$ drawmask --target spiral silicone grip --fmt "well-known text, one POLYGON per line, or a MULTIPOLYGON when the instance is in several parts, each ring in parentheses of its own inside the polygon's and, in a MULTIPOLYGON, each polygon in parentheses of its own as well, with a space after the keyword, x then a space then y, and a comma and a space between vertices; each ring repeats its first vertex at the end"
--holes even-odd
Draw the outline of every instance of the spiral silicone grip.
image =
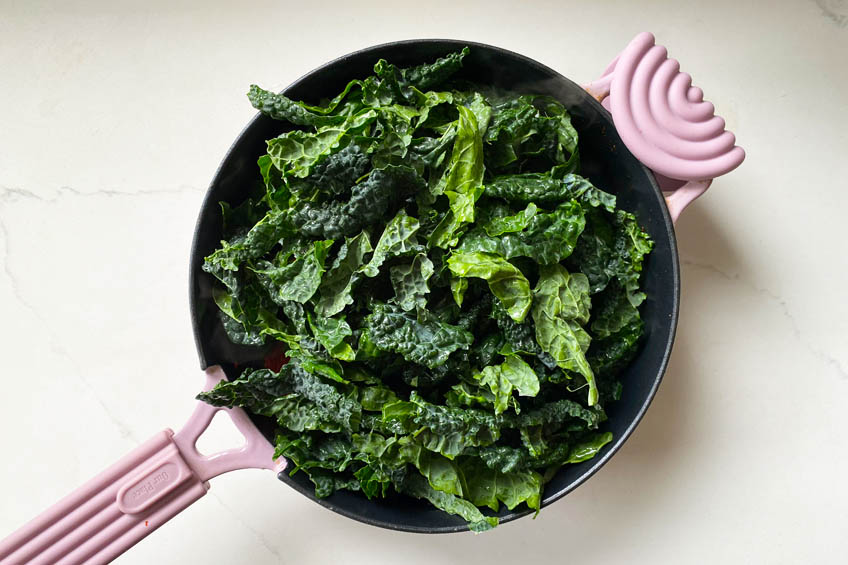
POLYGON ((208 488, 190 469, 172 440, 173 432, 165 429, 0 543, 0 564, 58 564, 107 563, 136 543, 205 494, 208 488))
POLYGON ((684 208, 708 188, 713 178, 727 173, 739 166, 745 157, 744 149, 735 145, 735 136, 725 129, 725 121, 716 114, 713 104, 703 100, 703 90, 692 85, 691 76, 680 71, 679 62, 668 57, 667 49, 656 44, 653 34, 645 32, 636 36, 610 64, 599 79, 585 86, 586 90, 600 101, 610 111, 618 133, 631 153, 654 172, 663 190, 673 191, 667 199, 668 207, 674 221, 684 208))

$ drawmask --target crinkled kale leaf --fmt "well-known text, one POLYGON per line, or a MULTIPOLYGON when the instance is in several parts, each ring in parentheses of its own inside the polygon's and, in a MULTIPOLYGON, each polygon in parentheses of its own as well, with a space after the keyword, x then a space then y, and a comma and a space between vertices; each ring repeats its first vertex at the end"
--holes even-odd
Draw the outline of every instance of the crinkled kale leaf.
POLYGON ((618 399, 623 388, 617 376, 637 354, 644 329, 638 308, 645 298, 640 286, 642 265, 653 244, 631 213, 616 208, 616 199, 579 175, 578 134, 565 107, 549 97, 528 95, 487 96, 451 82, 469 52, 467 48, 428 64, 402 69, 380 59, 372 76, 351 81, 337 97, 312 106, 251 85, 247 98, 261 113, 294 127, 267 142, 267 153, 258 160, 257 188, 240 203, 221 203, 226 241, 204 261, 203 269, 218 280, 214 295, 223 329, 234 343, 285 352, 290 361, 279 369, 245 368, 240 376, 198 396, 215 406, 239 406, 277 422, 276 454, 292 461, 292 473, 307 473, 321 498, 341 489, 360 491, 369 499, 398 493, 425 500, 441 510, 464 518, 475 533, 498 525, 490 512, 522 506, 539 511, 545 484, 560 467, 592 459, 613 437, 603 429, 603 405, 618 399))

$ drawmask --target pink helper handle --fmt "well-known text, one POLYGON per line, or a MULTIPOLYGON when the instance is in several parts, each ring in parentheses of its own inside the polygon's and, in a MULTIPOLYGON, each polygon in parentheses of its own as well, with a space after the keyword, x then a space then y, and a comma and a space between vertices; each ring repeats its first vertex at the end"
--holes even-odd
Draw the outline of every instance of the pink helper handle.
POLYGON ((708 189, 713 179, 734 169, 745 159, 745 150, 735 145, 735 136, 725 129, 725 121, 714 113, 714 105, 703 100, 703 91, 691 85, 691 76, 679 71, 679 62, 668 57, 666 48, 656 45, 653 34, 643 32, 636 36, 608 66, 600 78, 583 87, 611 112, 617 131, 628 148, 639 160, 653 171, 666 196, 666 201, 672 221, 676 222, 683 209, 708 189))
MULTIPOLYGON (((225 472, 247 468, 269 469, 279 472, 285 468, 285 459, 277 463, 273 460, 273 447, 252 423, 243 410, 214 407, 200 401, 183 429, 176 433, 169 429, 160 432, 0 543, 0 564, 55 564, 108 563, 204 495, 209 489, 208 480, 225 472), (247 441, 242 447, 203 457, 198 451, 195 444, 216 413, 221 410, 226 412, 247 441)), ((205 390, 209 390, 226 377, 219 365, 207 369, 205 390)))

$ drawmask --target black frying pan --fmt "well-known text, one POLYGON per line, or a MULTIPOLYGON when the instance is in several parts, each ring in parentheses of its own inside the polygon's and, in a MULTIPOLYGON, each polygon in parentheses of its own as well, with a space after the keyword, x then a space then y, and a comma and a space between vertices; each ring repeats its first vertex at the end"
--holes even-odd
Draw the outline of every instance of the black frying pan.
MULTIPOLYGON (((605 424, 615 437, 593 460, 563 467, 546 487, 543 506, 561 498, 589 478, 623 445, 643 416, 659 386, 670 355, 677 321, 680 287, 677 250, 672 222, 661 192, 650 170, 631 154, 619 136, 609 112, 583 88, 548 67, 516 53, 488 45, 456 40, 411 40, 378 45, 339 58, 308 73, 283 91, 289 98, 315 103, 334 96, 351 80, 371 75, 375 61, 382 58, 402 67, 425 63, 469 45, 470 51, 457 78, 510 91, 551 95, 565 105, 580 136, 581 174, 591 179, 597 186, 617 196, 619 206, 635 214, 656 245, 644 264, 643 283, 648 297, 642 309, 646 337, 643 349, 621 377, 625 390, 621 400, 605 407, 609 419, 605 424)), ((232 365, 261 364, 267 351, 231 344, 218 320, 217 308, 212 299, 213 277, 200 270, 204 257, 213 252, 222 239, 219 201, 235 205, 246 198, 245 189, 257 182, 256 160, 266 152, 266 140, 285 132, 285 124, 258 114, 239 135, 218 169, 205 198, 196 227, 192 251, 190 293, 195 338, 202 367, 221 365, 232 380, 240 373, 232 365)), ((341 490, 326 498, 315 498, 312 484, 303 472, 292 477, 281 471, 278 478, 311 499, 340 514, 373 525, 404 531, 438 533, 468 530, 465 520, 408 497, 369 501, 363 494, 341 490)), ((251 414, 251 421, 273 442, 273 421, 251 414)), ((498 515, 502 523, 529 514, 531 510, 503 510, 498 515)))

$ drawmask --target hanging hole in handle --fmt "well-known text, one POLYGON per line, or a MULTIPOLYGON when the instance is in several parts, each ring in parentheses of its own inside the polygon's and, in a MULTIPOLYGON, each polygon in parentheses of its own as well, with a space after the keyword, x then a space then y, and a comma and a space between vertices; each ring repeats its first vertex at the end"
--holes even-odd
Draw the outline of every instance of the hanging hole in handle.
POLYGON ((209 457, 213 455, 227 451, 240 449, 247 444, 247 439, 233 424, 229 415, 223 410, 218 410, 214 415, 209 425, 203 433, 199 436, 195 442, 195 447, 199 454, 204 457, 209 457))
MULTIPOLYGON (((185 425, 173 435, 173 441, 190 467, 203 482, 224 473, 240 469, 253 468, 278 470, 284 463, 274 461, 274 447, 255 426, 241 408, 218 408, 199 400, 185 425), (220 423, 220 412, 226 412, 225 416, 232 420, 222 427, 220 423), (201 440, 209 425, 213 425, 214 431, 201 440), (220 444, 227 445, 222 451, 214 449, 220 444), (200 448, 205 452, 216 451, 210 455, 201 455, 200 448), (233 443, 239 443, 240 447, 233 447, 233 443), (238 432, 232 430, 234 426, 238 432)), ((210 390, 226 377, 221 367, 216 365, 206 368, 206 382, 204 390, 210 390)))

